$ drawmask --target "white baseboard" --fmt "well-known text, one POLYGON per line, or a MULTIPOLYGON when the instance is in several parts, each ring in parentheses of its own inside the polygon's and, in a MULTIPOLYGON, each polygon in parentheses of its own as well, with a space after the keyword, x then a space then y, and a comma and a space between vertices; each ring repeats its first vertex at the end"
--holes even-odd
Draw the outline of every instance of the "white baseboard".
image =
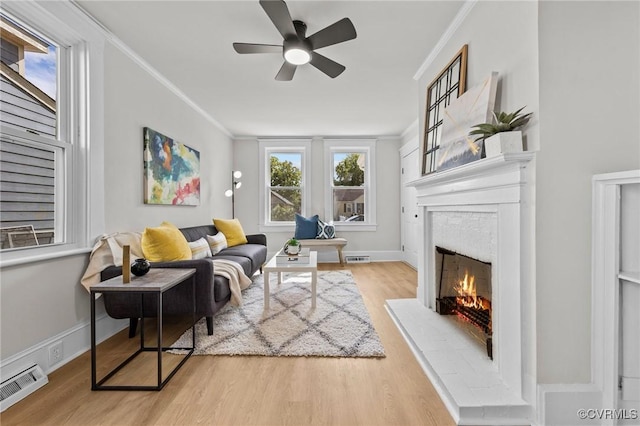
MULTIPOLYGON (((358 256, 356 257, 366 256, 370 257, 371 262, 380 262, 403 261, 402 251, 344 251, 342 256, 358 256)), ((335 249, 333 250, 323 250, 318 252, 318 262, 325 263, 339 263, 338 255, 335 249)))
MULTIPOLYGON (((84 353, 90 349, 91 343, 91 331, 90 322, 85 322, 77 325, 70 329, 39 343, 0 362, 0 378, 7 378, 33 364, 38 364, 47 375, 84 353), (49 346, 62 341, 62 359, 51 366, 49 360, 49 346)), ((116 320, 104 314, 96 320, 96 340, 98 344, 129 326, 129 320, 116 320)))
MULTIPOLYGON (((404 257, 401 251, 396 251, 390 250, 388 251, 343 251, 343 256, 369 256, 372 263, 373 262, 382 262, 403 261, 404 257)), ((339 263, 337 251, 334 247, 322 247, 318 252, 318 263, 339 263)), ((275 256, 276 252, 269 252, 266 259, 270 259, 275 256)))
POLYGON ((615 407, 602 407, 602 393, 595 384, 542 384, 538 386, 538 397, 537 424, 548 426, 566 426, 603 425, 603 420, 598 418, 590 419, 581 419, 579 415, 579 410, 593 410, 605 408, 611 409, 615 407))

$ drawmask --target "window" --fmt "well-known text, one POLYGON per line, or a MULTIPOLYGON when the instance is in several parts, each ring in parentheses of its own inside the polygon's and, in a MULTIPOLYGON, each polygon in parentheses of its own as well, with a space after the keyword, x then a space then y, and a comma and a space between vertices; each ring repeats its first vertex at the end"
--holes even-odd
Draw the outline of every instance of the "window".
POLYGON ((62 241, 63 236, 60 218, 56 213, 56 206, 60 206, 61 196, 64 185, 63 165, 66 154, 66 136, 58 126, 59 119, 56 102, 58 95, 58 48, 56 44, 42 35, 0 13, 2 50, 1 57, 2 76, 1 85, 0 120, 3 130, 0 140, 0 196, 2 200, 0 212, 0 250, 49 244, 62 241))
POLYGON ((1 33, 0 78, 0 250, 2 254, 1 266, 16 264, 88 251, 91 247, 90 234, 94 237, 103 231, 103 216, 102 133, 103 35, 73 4, 65 3, 5 2, 0 18, 1 33), (89 212, 89 198, 93 211, 89 212))
POLYGON ((285 140, 283 141, 260 141, 261 163, 261 176, 264 176, 265 187, 261 194, 263 208, 262 213, 261 223, 268 227, 283 226, 288 229, 295 225, 295 212, 306 217, 307 213, 309 180, 308 175, 310 141, 294 140, 285 140))
POLYGON ((422 175, 435 172, 437 168, 436 161, 436 152, 440 146, 440 139, 445 108, 451 103, 451 100, 457 98, 464 93, 466 80, 467 48, 466 44, 462 48, 450 62, 427 88, 425 127, 424 141, 422 151, 422 175))
POLYGON ((338 141, 332 140, 325 140, 325 160, 328 165, 325 220, 333 220, 337 226, 348 226, 356 229, 373 230, 370 225, 375 225, 375 196, 374 192, 375 184, 375 174, 371 168, 375 163, 375 141, 351 140, 338 141))

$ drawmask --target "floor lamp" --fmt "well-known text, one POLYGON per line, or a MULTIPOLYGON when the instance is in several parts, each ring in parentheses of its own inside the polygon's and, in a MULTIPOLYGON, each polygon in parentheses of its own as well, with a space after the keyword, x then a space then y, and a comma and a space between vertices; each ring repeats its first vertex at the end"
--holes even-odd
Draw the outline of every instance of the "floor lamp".
POLYGON ((236 189, 240 188, 242 183, 238 180, 242 177, 242 171, 232 171, 232 182, 231 189, 225 190, 225 196, 231 197, 232 203, 232 218, 235 218, 235 193, 236 189))

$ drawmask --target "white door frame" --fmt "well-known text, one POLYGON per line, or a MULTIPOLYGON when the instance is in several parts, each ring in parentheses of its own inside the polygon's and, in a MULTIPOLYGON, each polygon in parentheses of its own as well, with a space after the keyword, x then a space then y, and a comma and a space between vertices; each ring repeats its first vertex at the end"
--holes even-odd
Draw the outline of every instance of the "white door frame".
MULTIPOLYGON (((404 158, 419 150, 418 136, 416 136, 400 148, 400 166, 401 170, 400 183, 401 204, 400 209, 404 208, 404 212, 401 211, 401 243, 402 257, 403 261, 411 266, 416 270, 418 265, 417 252, 417 245, 416 248, 416 258, 412 259, 410 255, 404 250, 402 248, 406 247, 406 235, 407 231, 405 225, 405 218, 404 213, 408 214, 406 206, 407 206, 412 202, 417 203, 417 198, 413 200, 405 200, 404 181, 404 169, 403 171, 404 158)), ((416 171, 419 172, 419 163, 416 167, 416 171)), ((419 175, 413 177, 416 179, 420 177, 419 175)))

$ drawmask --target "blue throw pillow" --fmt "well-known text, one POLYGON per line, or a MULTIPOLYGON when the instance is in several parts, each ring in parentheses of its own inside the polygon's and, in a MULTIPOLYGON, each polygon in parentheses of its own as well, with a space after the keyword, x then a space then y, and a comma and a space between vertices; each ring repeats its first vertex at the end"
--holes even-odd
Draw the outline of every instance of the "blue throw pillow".
POLYGON ((308 219, 296 213, 295 217, 295 221, 296 225, 294 238, 299 239, 315 239, 317 234, 317 225, 319 217, 317 214, 309 218, 308 219))

